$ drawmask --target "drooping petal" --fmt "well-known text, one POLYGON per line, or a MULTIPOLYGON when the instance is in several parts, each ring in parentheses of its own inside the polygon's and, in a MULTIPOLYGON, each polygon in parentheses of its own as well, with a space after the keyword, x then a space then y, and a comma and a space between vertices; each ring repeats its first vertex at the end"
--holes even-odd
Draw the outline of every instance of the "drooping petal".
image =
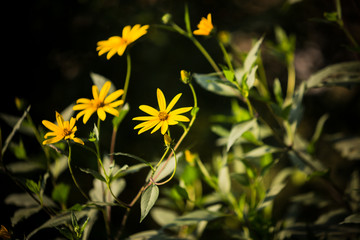
POLYGON ((103 108, 105 112, 107 112, 115 116, 119 116, 119 111, 114 108, 108 106, 104 106, 103 108))
POLYGON ((74 111, 86 109, 92 106, 90 105, 92 104, 78 104, 74 106, 73 105, 73 109, 74 111))
MULTIPOLYGON (((88 110, 84 110, 84 114, 82 115, 84 115, 83 120, 83 122, 85 125, 91 116, 95 111, 94 109, 86 109, 88 110)), ((77 117, 78 119, 78 116, 77 117)))
POLYGON ((140 129, 138 133, 139 134, 140 134, 152 128, 157 124, 160 122, 157 120, 153 120, 155 121, 148 121, 143 123, 146 123, 143 128, 140 129))
POLYGON ((161 111, 165 111, 166 109, 166 100, 164 95, 162 91, 158 88, 157 91, 157 98, 160 112, 161 111))
POLYGON ((167 107, 166 110, 167 113, 172 109, 177 102, 181 96, 182 94, 180 93, 176 95, 171 101, 167 107))
POLYGON ((159 112, 159 111, 154 108, 147 105, 141 105, 140 104, 139 109, 150 115, 154 116, 158 116, 159 112))
POLYGON ((103 108, 98 108, 97 110, 97 114, 99 118, 103 121, 106 119, 106 114, 103 108))
POLYGON ((80 144, 84 145, 84 142, 79 138, 73 137, 75 138, 72 138, 73 141, 80 144))
POLYGON ((83 104, 87 104, 91 102, 91 100, 86 98, 81 98, 76 101, 77 104, 82 103, 83 104))
POLYGON ((167 121, 163 121, 163 125, 161 127, 161 133, 164 135, 168 129, 168 125, 167 121))

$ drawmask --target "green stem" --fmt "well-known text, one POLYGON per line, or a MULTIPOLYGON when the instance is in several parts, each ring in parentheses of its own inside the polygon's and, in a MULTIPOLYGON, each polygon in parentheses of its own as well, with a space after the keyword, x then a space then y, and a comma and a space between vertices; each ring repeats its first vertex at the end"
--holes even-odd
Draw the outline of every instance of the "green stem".
POLYGON ((174 176, 176 172, 177 166, 177 160, 176 155, 173 149, 171 147, 172 152, 174 156, 175 165, 174 168, 172 175, 166 180, 164 182, 158 183, 154 183, 157 185, 163 185, 170 181, 174 176))
POLYGON ((70 173, 75 184, 78 189, 83 196, 89 201, 90 199, 88 197, 83 191, 79 185, 74 175, 72 170, 71 163, 72 155, 71 157, 72 152, 70 142, 68 141, 69 150, 68 161, 68 165, 70 173))

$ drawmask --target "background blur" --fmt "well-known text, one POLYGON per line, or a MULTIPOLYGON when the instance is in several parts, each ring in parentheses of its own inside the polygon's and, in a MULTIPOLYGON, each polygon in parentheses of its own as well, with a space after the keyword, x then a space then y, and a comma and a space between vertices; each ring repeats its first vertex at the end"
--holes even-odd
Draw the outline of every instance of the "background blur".
MULTIPOLYGON (((127 25, 142 24, 150 24, 150 31, 131 47, 132 71, 127 101, 130 105, 130 111, 120 128, 117 140, 116 151, 125 152, 137 155, 150 161, 162 154, 163 148, 162 136, 158 132, 152 135, 145 133, 139 136, 132 128, 137 124, 130 119, 143 114, 137 107, 142 104, 156 106, 156 88, 162 89, 168 101, 181 91, 183 95, 175 107, 191 106, 192 98, 188 88, 179 81, 179 73, 182 68, 197 73, 207 73, 213 71, 205 59, 189 40, 175 33, 156 28, 155 24, 161 24, 161 17, 166 13, 171 13, 175 22, 183 28, 184 1, 174 0, 34 0, 30 1, 8 1, 3 8, 3 12, 10 16, 3 21, 4 59, 0 100, 0 112, 19 116, 23 114, 15 109, 14 97, 23 98, 31 107, 30 115, 39 126, 43 119, 55 121, 55 111, 61 111, 80 97, 92 98, 90 72, 98 73, 113 81, 117 88, 123 88, 126 71, 126 58, 116 55, 107 61, 105 55, 98 57, 96 50, 96 43, 115 35, 121 35, 122 28, 127 25)), ((265 33, 265 41, 274 41, 274 26, 281 26, 288 34, 296 35, 296 69, 298 82, 305 80, 313 73, 327 65, 347 61, 359 60, 359 56, 349 50, 350 43, 342 31, 336 26, 322 22, 324 12, 336 11, 334 1, 324 0, 285 1, 279 0, 198 0, 189 2, 191 25, 194 30, 202 17, 212 12, 213 23, 218 30, 226 30, 232 32, 232 45, 237 51, 244 52, 249 50, 252 39, 257 39, 265 33)), ((360 101, 359 86, 351 89, 338 88, 310 93, 305 98, 305 114, 301 129, 305 137, 310 137, 313 132, 317 119, 326 112, 331 116, 325 126, 325 133, 332 134, 340 131, 355 136, 360 136, 360 101)), ((197 120, 183 146, 198 152, 204 161, 211 156, 214 146, 215 135, 209 130, 212 114, 230 114, 230 99, 214 95, 195 85, 198 96, 200 111, 197 120)), ((360 43, 360 3, 355 0, 342 1, 343 16, 346 26, 360 43)), ((275 77, 279 77, 284 82, 287 74, 285 66, 267 51, 266 44, 263 44, 263 55, 264 63, 270 83, 275 77)), ((4 206, 2 199, 11 192, 17 192, 16 187, 5 175, 0 175, 0 180, 3 184, 0 193, 1 206, 0 224, 9 226, 14 209, 10 206, 4 206)), ((200 41, 219 64, 223 62, 221 52, 215 40, 199 37, 200 41)), ((127 179, 129 197, 125 195, 120 196, 126 202, 132 199, 131 189, 137 190, 145 180, 140 173, 127 179)), ((31 138, 22 137, 29 156, 40 151, 39 145, 31 138)), ((111 131, 111 122, 107 119, 102 128, 104 146, 109 146, 111 131)), ((86 127, 79 123, 77 136, 86 136, 96 118, 92 116, 86 127)), ((12 130, 0 119, 3 140, 12 130)), ((82 156, 73 161, 81 166, 94 164, 82 156)), ((337 161, 336 155, 325 147, 321 154, 328 154, 329 161, 337 161)), ((81 184, 86 184, 91 178, 79 172, 81 184)), ((149 220, 135 227, 147 229, 153 223, 149 220)), ((8 151, 5 155, 5 163, 11 162, 15 157, 8 151)), ((338 174, 346 176, 346 165, 339 165, 338 174)), ((135 211, 129 216, 138 224, 139 214, 135 211)), ((40 225, 38 221, 23 227, 31 229, 40 225)), ((64 179, 70 176, 65 172, 64 179)))

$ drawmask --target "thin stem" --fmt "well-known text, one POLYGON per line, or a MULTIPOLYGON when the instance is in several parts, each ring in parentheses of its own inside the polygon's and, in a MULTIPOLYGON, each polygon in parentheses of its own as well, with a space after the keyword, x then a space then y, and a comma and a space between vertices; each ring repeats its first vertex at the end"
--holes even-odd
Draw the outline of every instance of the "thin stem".
POLYGON ((72 152, 70 142, 68 141, 69 150, 68 161, 68 165, 70 173, 75 184, 78 189, 83 196, 89 201, 91 200, 88 197, 83 191, 79 185, 74 175, 72 170, 71 163, 72 155, 71 157, 72 152))
MULTIPOLYGON (((124 88, 123 87, 124 92, 121 99, 123 102, 120 106, 118 110, 119 111, 121 111, 122 108, 125 103, 126 98, 129 86, 131 73, 131 59, 129 51, 127 53, 127 72, 126 74, 124 88)), ((118 125, 116 126, 114 125, 111 139, 110 152, 110 163, 112 163, 114 158, 114 156, 113 154, 115 150, 116 137, 118 129, 118 125)))
POLYGON ((177 166, 177 160, 176 155, 173 149, 171 147, 172 152, 174 156, 175 165, 174 168, 172 175, 166 180, 163 182, 159 183, 153 182, 157 185, 163 185, 170 181, 174 176, 176 172, 177 166))

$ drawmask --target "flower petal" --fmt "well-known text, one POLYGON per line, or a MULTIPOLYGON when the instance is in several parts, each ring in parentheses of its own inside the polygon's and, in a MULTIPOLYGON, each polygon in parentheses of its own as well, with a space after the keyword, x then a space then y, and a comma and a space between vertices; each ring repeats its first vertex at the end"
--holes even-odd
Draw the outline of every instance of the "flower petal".
POLYGON ((103 121, 106 119, 106 114, 103 108, 98 108, 97 110, 97 114, 99 118, 103 121))
POLYGON ((172 109, 177 102, 181 96, 182 94, 180 93, 176 95, 171 101, 167 107, 166 110, 167 113, 172 109))
POLYGON ((119 116, 119 111, 116 109, 109 106, 104 106, 103 108, 105 112, 107 112, 115 116, 119 116))
POLYGON ((154 108, 147 105, 141 105, 140 104, 139 109, 150 115, 154 116, 158 116, 159 112, 159 111, 154 108))
POLYGON ((98 87, 95 85, 92 86, 92 91, 93 97, 94 99, 98 99, 99 98, 99 94, 98 87))
POLYGON ((174 110, 169 113, 169 115, 178 115, 189 111, 193 108, 191 107, 182 107, 184 108, 179 108, 174 110))
POLYGON ((55 132, 60 130, 62 129, 58 128, 60 127, 51 122, 46 120, 43 120, 42 123, 44 126, 50 130, 55 132))
POLYGON ((161 111, 165 111, 166 109, 166 100, 164 95, 162 91, 158 88, 157 91, 157 98, 160 112, 161 111))
POLYGON ((64 121, 64 120, 62 116, 57 111, 56 113, 56 120, 58 124, 59 128, 63 129, 64 127, 64 123, 63 125, 64 121))
POLYGON ((102 87, 100 91, 99 98, 100 101, 103 102, 104 102, 104 100, 106 96, 107 95, 109 90, 111 86, 111 82, 110 81, 106 81, 102 87))
POLYGON ((168 125, 167 121, 163 121, 163 125, 161 127, 161 133, 164 135, 168 129, 168 125))
POLYGON ((107 104, 112 102, 121 96, 124 92, 122 89, 120 89, 110 94, 105 98, 104 103, 107 104))

